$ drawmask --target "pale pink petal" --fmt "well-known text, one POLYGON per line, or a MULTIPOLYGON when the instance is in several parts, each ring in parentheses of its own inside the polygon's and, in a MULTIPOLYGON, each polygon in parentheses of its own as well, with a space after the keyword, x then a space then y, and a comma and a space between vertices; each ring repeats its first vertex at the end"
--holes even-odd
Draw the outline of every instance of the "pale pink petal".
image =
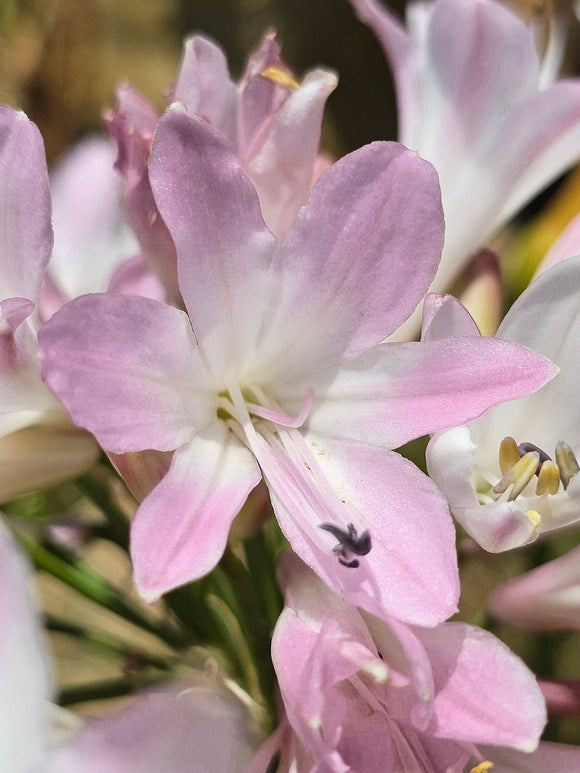
POLYGON ((216 129, 236 147, 237 88, 230 78, 226 58, 221 49, 210 40, 200 35, 196 35, 186 40, 178 79, 175 87, 174 98, 184 103, 189 114, 198 116, 206 121, 216 129))
POLYGON ((42 770, 46 773, 195 773, 241 773, 258 744, 258 740, 250 724, 250 718, 246 708, 230 693, 214 686, 201 684, 190 687, 183 684, 168 687, 140 695, 126 708, 107 716, 87 720, 77 736, 55 752, 42 770))
POLYGON ((268 377, 272 372, 279 381, 287 381, 318 370, 370 348, 386 338, 411 312, 427 289, 439 261, 443 226, 436 175, 431 166, 396 143, 373 143, 341 159, 319 178, 306 205, 300 210, 293 229, 281 246, 273 265, 274 281, 269 294, 256 370, 268 377))
POLYGON ((52 250, 53 238, 51 219, 51 207, 43 140, 35 124, 30 121, 23 112, 0 105, 0 300, 16 296, 27 298, 36 302, 39 296, 41 280, 52 250))
POLYGON ((136 255, 121 263, 112 274, 107 291, 113 293, 137 295, 163 302, 167 302, 167 292, 157 277, 148 266, 141 255, 136 255))
POLYGON ((68 304, 43 326, 39 334, 43 379, 66 407, 76 424, 92 432, 105 449, 118 453, 152 448, 161 451, 174 450, 210 422, 213 409, 210 387, 198 354, 188 318, 183 312, 155 301, 135 296, 96 295, 82 297, 68 304))
POLYGON ((430 476, 444 493, 454 516, 467 532, 471 536, 486 550, 493 552, 500 552, 518 547, 536 538, 537 532, 532 521, 526 514, 518 502, 501 501, 480 505, 471 481, 474 470, 476 455, 476 446, 471 438, 469 428, 464 426, 435 434, 428 444, 426 455, 427 468, 430 476))
POLYGON ((255 190, 243 172, 227 141, 205 123, 174 108, 167 111, 159 126, 151 157, 150 176, 157 203, 175 241, 178 257, 180 288, 190 315, 195 333, 216 372, 243 361, 254 348, 262 317, 262 300, 266 290, 272 251, 277 241, 264 224, 255 190))
POLYGON ((130 490, 138 501, 142 501, 162 479, 166 475, 171 463, 173 452, 164 452, 147 450, 138 452, 121 454, 108 453, 110 460, 123 479, 130 490))
POLYGON ((488 601, 489 609, 497 616, 511 624, 534 630, 575 629, 580 628, 580 548, 576 547, 563 556, 505 583, 495 590, 488 601))
POLYGON ((570 773, 580 769, 580 747, 569 745, 547 742, 542 742, 536 751, 529 754, 495 746, 480 747, 480 751, 484 756, 484 758, 493 762, 493 773, 570 773))
POLYGON ((159 118, 155 108, 135 89, 127 84, 117 90, 118 107, 116 111, 108 111, 105 122, 109 134, 117 141, 118 153, 115 165, 127 183, 125 201, 131 224, 140 242, 144 258, 159 277, 172 298, 179 300, 175 246, 155 203, 149 179, 148 166, 152 140, 159 118))
POLYGON ((297 400, 303 397, 306 386, 319 395, 309 416, 308 427, 313 431, 336 437, 348 437, 392 448, 396 448, 413 439, 446 427, 463 424, 476 418, 499 403, 525 395, 543 385, 555 373, 551 362, 517 344, 479 336, 450 338, 419 343, 385 344, 356 358, 344 362, 340 368, 331 368, 304 379, 301 384, 283 385, 278 392, 278 397, 291 415, 297 415, 297 400))
POLYGON ((115 146, 107 136, 93 136, 79 143, 59 161, 51 176, 51 186, 55 242, 49 273, 67 301, 88 292, 104 292, 114 271, 120 263, 139 250, 137 240, 129 228, 121 201, 121 180, 113 167, 115 159, 115 146))
POLYGON ((289 451, 278 451, 264 442, 258 450, 258 458, 270 491, 275 512, 281 527, 293 548, 306 564, 312 567, 326 584, 347 601, 380 617, 393 616, 405 621, 426 625, 436 625, 455 611, 458 593, 458 585, 453 525, 444 499, 429 479, 407 460, 385 449, 354 442, 320 437, 311 434, 289 451), (342 566, 333 550, 337 540, 318 526, 329 521, 343 530, 352 521, 360 535, 366 528, 371 532, 372 548, 367 556, 361 556, 358 569, 342 566))
POLYGON ((317 158, 324 107, 327 98, 337 85, 337 77, 333 72, 319 69, 308 73, 299 87, 290 94, 264 133, 257 151, 248 161, 245 168, 250 179, 258 190, 263 216, 270 229, 281 239, 286 235, 295 220, 297 212, 306 200, 312 183, 313 171, 317 158))
POLYGON ((422 332, 421 341, 429 341, 458 336, 476 336, 480 335, 479 329, 473 318, 462 304, 451 295, 441 295, 430 293, 425 297, 423 309, 422 332))
POLYGON ((49 740, 49 701, 53 687, 45 651, 45 647, 34 595, 31 586, 31 568, 5 527, 0 522, 0 667, 2 675, 0 682, 0 756, 4 768, 12 773, 27 773, 44 759, 45 747, 49 740))
POLYGON ((190 442, 176 451, 167 474, 142 503, 132 523, 131 546, 135 582, 140 593, 148 601, 153 601, 169 590, 203 576, 217 565, 225 548, 231 525, 249 493, 260 481, 260 472, 253 457, 246 447, 241 445, 224 423, 216 421, 190 442))
POLYGON ((511 746, 524 751, 534 751, 546 722, 545 701, 533 675, 520 659, 501 642, 485 630, 459 622, 445 624, 432 629, 424 629, 417 632, 431 660, 435 690, 433 717, 427 731, 437 737, 463 741, 511 746))

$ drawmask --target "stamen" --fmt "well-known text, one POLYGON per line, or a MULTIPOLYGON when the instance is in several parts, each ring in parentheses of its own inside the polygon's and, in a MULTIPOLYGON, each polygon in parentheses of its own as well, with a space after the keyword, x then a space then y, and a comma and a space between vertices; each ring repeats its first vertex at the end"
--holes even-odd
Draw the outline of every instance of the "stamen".
POLYGON ((310 388, 308 388, 298 415, 294 418, 254 403, 246 402, 246 405, 251 414, 270 421, 281 426, 292 428, 298 428, 302 426, 311 411, 314 400, 314 391, 310 388))
POLYGON ((488 771, 492 770, 495 764, 486 760, 476 766, 470 770, 470 773, 488 773, 488 771))
POLYGON ((564 490, 566 490, 572 478, 580 469, 578 462, 572 450, 568 444, 563 441, 559 441, 556 446, 555 453, 556 463, 558 467, 564 490))
POLYGON ((300 87, 300 84, 289 74, 278 67, 270 66, 261 72, 262 77, 271 81, 277 85, 283 86, 291 91, 294 91, 300 87))
POLYGON ((556 462, 550 460, 544 462, 541 466, 536 487, 536 494, 539 496, 545 494, 556 494, 558 490, 560 481, 560 471, 556 462))
POLYGON ((348 568, 358 568, 361 563, 356 559, 349 559, 350 554, 361 555, 359 556, 367 555, 371 549, 371 539, 369 531, 365 530, 359 537, 357 530, 351 522, 347 524, 347 532, 331 523, 324 523, 319 525, 320 528, 331 533, 335 538, 339 540, 338 544, 333 548, 333 552, 337 553, 339 557, 338 559, 340 564, 348 568))
POLYGON ((501 494, 507 490, 509 486, 513 484, 513 487, 508 497, 508 501, 513 501, 523 491, 534 475, 538 466, 539 456, 538 452, 533 451, 525 454, 502 478, 494 487, 493 490, 496 494, 501 494))
POLYGON ((518 452, 520 456, 523 456, 530 451, 534 451, 538 452, 539 456, 539 463, 535 474, 539 475, 540 469, 543 463, 547 461, 551 461, 551 457, 544 451, 540 448, 534 444, 530 442, 525 442, 518 445, 518 452))
POLYGON ((502 475, 506 475, 511 468, 519 461, 520 457, 517 444, 513 437, 507 436, 501 441, 499 449, 499 465, 502 475))
POLYGON ((526 514, 532 524, 533 528, 536 529, 538 528, 541 522, 542 518, 540 513, 535 510, 527 510, 526 514))

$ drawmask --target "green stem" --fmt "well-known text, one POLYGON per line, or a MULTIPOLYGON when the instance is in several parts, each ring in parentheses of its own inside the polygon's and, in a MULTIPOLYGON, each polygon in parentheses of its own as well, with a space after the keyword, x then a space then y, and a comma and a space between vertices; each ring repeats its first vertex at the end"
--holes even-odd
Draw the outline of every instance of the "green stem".
POLYGON ((94 504, 101 510, 106 517, 108 522, 108 531, 111 539, 128 553, 129 547, 129 520, 123 511, 116 502, 107 488, 99 483, 93 476, 87 474, 78 478, 75 482, 80 491, 94 504))
POLYGON ((45 627, 50 631, 67 634, 97 647, 105 651, 119 656, 125 659, 135 658, 146 667, 153 667, 165 671, 170 671, 174 668, 168 659, 150 654, 139 648, 134 647, 115 637, 103 632, 84 628, 51 615, 45 615, 45 627))
POLYGON ((180 648, 189 643, 189 639, 179 632, 163 623, 155 621, 138 606, 128 599, 124 598, 95 571, 79 559, 75 559, 74 563, 70 563, 57 556, 21 533, 16 532, 15 536, 30 557, 37 569, 45 571, 74 589, 82 595, 94 602, 153 634, 174 648, 180 648))
POLYGON ((149 676, 137 678, 122 677, 120 678, 100 681, 63 688, 58 695, 57 701, 62 707, 77 703, 118 697, 130 694, 140 689, 168 682, 166 678, 153 677, 149 676))

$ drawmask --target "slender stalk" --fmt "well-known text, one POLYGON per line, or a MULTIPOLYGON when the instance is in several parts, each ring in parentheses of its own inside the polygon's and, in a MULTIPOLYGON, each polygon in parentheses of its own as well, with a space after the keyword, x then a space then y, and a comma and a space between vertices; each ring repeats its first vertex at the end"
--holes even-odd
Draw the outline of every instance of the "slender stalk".
POLYGON ((166 683, 168 678, 153 677, 149 676, 140 678, 128 677, 99 681, 62 688, 56 701, 62 706, 66 706, 77 703, 96 700, 108 699, 127 695, 144 688, 166 683))
POLYGON ((108 522, 108 531, 112 540, 127 552, 129 548, 129 521, 124 512, 118 505, 107 488, 99 483, 93 476, 86 474, 75 480, 76 485, 83 494, 88 499, 100 509, 106 517, 108 522))
POLYGON ((90 567, 79 559, 75 559, 73 563, 67 562, 21 533, 16 532, 15 536, 30 557, 37 569, 45 571, 74 589, 85 597, 160 638, 172 647, 180 648, 190 643, 189 638, 164 623, 155 621, 137 605, 125 598, 90 567))
POLYGON ((165 671, 170 671, 174 668, 170 661, 162 657, 150 654, 141 649, 132 646, 112 635, 99 631, 83 627, 48 614, 45 618, 45 625, 47 629, 54 632, 61 633, 77 638, 110 654, 116 655, 127 660, 133 659, 142 664, 144 668, 153 667, 165 671))

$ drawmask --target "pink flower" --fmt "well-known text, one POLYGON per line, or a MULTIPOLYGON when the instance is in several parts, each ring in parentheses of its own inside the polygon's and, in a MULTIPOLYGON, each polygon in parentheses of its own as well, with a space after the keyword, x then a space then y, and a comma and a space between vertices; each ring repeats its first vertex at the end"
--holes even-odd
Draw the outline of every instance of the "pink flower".
MULTIPOLYGON (((461 773, 470 759, 482 760, 473 744, 491 744, 533 753, 546 720, 545 704, 534 677, 524 664, 488 632, 462 623, 444 623, 432 629, 413 628, 392 620, 380 621, 344 603, 290 553, 285 554, 279 569, 287 603, 273 633, 272 654, 287 718, 295 740, 280 738, 283 754, 296 757, 298 771, 402 773, 461 773)), ((489 761, 494 761, 496 748, 485 751, 489 761)))
MULTIPOLYGON (((576 455, 580 449, 580 423, 576 420, 580 327, 580 256, 561 262, 543 274, 520 296, 499 327, 497 337, 527 346, 549 358, 559 367, 559 374, 538 392, 494 409, 472 424, 437 433, 430 441, 427 451, 428 472, 448 499, 452 513, 472 537, 487 550, 497 552, 513 548, 534 540, 540 534, 577 523, 580 517, 580 479, 576 455)), ((433 312, 424 333, 429 339, 453 334, 478 335, 477 327, 464 311, 460 312, 458 304, 449 297, 430 301, 433 312)))
POLYGON ((472 253, 488 241, 522 206, 580 157, 580 82, 572 79, 553 83, 557 68, 551 49, 543 62, 539 62, 534 31, 501 3, 490 0, 438 0, 408 5, 406 29, 376 0, 351 0, 361 19, 374 30, 393 68, 398 100, 399 141, 433 163, 439 175, 446 226, 445 244, 441 263, 431 289, 437 293, 447 289, 472 253))
POLYGON ((264 476, 280 526, 295 549, 337 593, 379 616, 386 614, 433 626, 454 611, 458 590, 453 528, 444 501, 430 480, 391 449, 427 432, 477 416, 492 405, 535 389, 551 375, 550 363, 511 343, 480 339, 381 345, 416 305, 431 280, 439 258, 443 225, 436 177, 431 166, 397 144, 378 142, 346 157, 321 176, 285 241, 280 244, 263 222, 257 195, 229 144, 207 124, 174 107, 160 122, 151 157, 151 179, 157 202, 176 244, 181 292, 190 315, 147 299, 102 295, 79 298, 57 313, 40 331, 44 378, 81 426, 91 430, 105 449, 117 453, 152 449, 175 452, 168 473, 142 503, 132 525, 132 555, 137 586, 148 601, 211 570, 222 556, 232 521, 251 490, 264 476), (340 553, 333 551, 338 539, 319 528, 324 523, 346 533, 350 523, 361 540, 368 529, 373 547, 359 556, 343 542, 340 553))
MULTIPOLYGON (((329 162, 318 153, 323 112, 326 100, 337 84, 337 75, 321 68, 309 71, 299 84, 280 56, 280 49, 274 33, 267 33, 258 49, 249 57, 244 74, 238 84, 231 81, 224 53, 215 43, 199 35, 187 39, 173 97, 182 102, 189 114, 201 117, 229 141, 244 170, 257 190, 264 219, 271 230, 281 239, 288 232, 314 181, 329 162)), ((177 291, 175 255, 171 237, 157 209, 150 186, 147 166, 152 139, 158 120, 157 111, 133 88, 126 85, 118 89, 118 109, 108 114, 108 129, 119 145, 117 165, 127 184, 127 207, 145 256, 174 295, 177 291)))

